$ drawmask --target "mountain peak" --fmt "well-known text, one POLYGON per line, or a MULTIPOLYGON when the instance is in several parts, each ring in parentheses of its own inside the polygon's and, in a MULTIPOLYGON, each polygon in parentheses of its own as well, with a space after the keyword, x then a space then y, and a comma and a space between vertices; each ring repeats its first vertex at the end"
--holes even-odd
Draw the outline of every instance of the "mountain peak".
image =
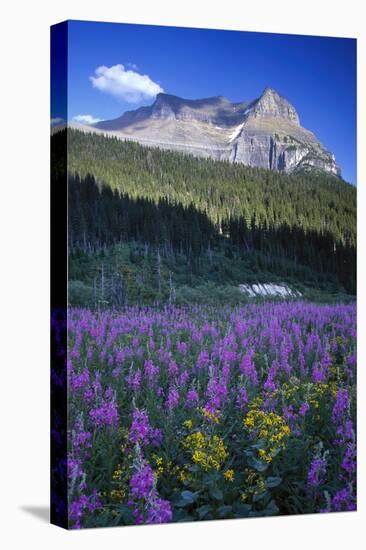
POLYGON ((290 103, 275 90, 270 87, 266 87, 260 97, 254 102, 251 115, 257 118, 281 118, 289 120, 298 125, 300 124, 299 118, 296 110, 291 103, 290 103))
POLYGON ((301 127, 298 115, 293 105, 273 88, 267 86, 258 98, 248 102, 235 103, 220 95, 197 99, 188 99, 166 93, 158 93, 152 105, 140 107, 134 111, 125 112, 119 119, 101 121, 93 126, 94 130, 110 131, 127 139, 134 139, 142 143, 185 152, 198 156, 208 157, 291 173, 302 171, 322 171, 336 175, 341 175, 334 158, 311 132, 301 127))
POLYGON ((161 92, 157 94, 156 97, 154 104, 164 102, 168 102, 182 99, 177 96, 165 93, 166 92, 161 92))
POLYGON ((272 95, 279 96, 278 92, 273 88, 269 87, 266 87, 263 92, 262 95, 262 97, 266 95, 272 95))
POLYGON ((151 109, 152 117, 155 118, 170 119, 174 119, 177 113, 181 109, 184 104, 184 100, 177 96, 165 93, 159 93, 156 97, 155 102, 152 104, 151 109))

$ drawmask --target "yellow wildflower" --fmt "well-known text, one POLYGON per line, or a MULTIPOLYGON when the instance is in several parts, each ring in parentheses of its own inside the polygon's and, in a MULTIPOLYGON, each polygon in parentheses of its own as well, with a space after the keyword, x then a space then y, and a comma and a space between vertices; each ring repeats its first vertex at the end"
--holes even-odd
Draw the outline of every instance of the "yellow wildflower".
POLYGON ((259 458, 265 462, 270 463, 278 450, 285 447, 285 439, 290 435, 290 429, 283 418, 277 414, 256 409, 250 409, 243 421, 246 428, 257 437, 265 442, 263 448, 259 449, 258 452, 259 458))
POLYGON ((258 452, 260 459, 267 463, 270 463, 272 460, 272 456, 264 449, 259 449, 258 452))
POLYGON ((126 492, 122 489, 115 489, 110 492, 110 495, 113 500, 122 501, 126 496, 126 492))
POLYGON ((204 416, 213 422, 217 424, 219 423, 219 413, 217 412, 212 412, 206 409, 207 408, 202 408, 201 411, 204 416))
POLYGON ((213 469, 219 470, 226 459, 228 455, 223 441, 218 435, 207 435, 201 432, 194 432, 186 437, 183 442, 183 446, 190 451, 193 462, 201 466, 206 471, 213 469))
POLYGON ((112 475, 112 479, 115 481, 121 480, 120 479, 122 475, 122 470, 120 464, 118 464, 112 475))
POLYGON ((234 481, 234 471, 233 469, 229 469, 225 471, 224 476, 224 477, 227 481, 232 482, 234 481))
POLYGON ((156 466, 154 470, 155 473, 157 477, 158 477, 164 473, 164 463, 163 458, 158 456, 155 454, 154 453, 152 457, 154 461, 156 466))

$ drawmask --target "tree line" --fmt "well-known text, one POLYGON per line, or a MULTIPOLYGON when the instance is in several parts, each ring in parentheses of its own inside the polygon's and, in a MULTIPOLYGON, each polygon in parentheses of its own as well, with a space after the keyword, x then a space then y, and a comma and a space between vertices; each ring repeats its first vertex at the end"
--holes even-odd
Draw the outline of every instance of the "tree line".
POLYGON ((286 223, 271 225, 264 223, 259 225, 254 214, 248 222, 244 216, 236 217, 230 216, 214 224, 205 212, 200 211, 192 204, 185 206, 179 203, 170 201, 166 198, 160 198, 155 202, 151 199, 143 197, 134 197, 102 184, 98 184, 94 176, 90 174, 83 178, 76 174, 70 174, 68 179, 69 221, 69 244, 71 255, 81 250, 87 255, 102 247, 125 242, 136 242, 147 243, 159 250, 162 255, 184 254, 187 258, 187 269, 196 269, 203 254, 214 254, 218 250, 224 250, 226 257, 247 256, 259 252, 265 259, 266 268, 274 272, 281 272, 282 264, 292 265, 294 274, 299 266, 307 266, 322 275, 329 274, 336 277, 341 285, 349 292, 355 293, 356 250, 352 243, 336 240, 330 231, 305 230, 299 227, 292 227, 286 223))
MULTIPOLYGON (((97 181, 133 198, 143 197, 156 203, 161 199, 166 199, 171 204, 179 204, 185 207, 192 205, 199 211, 204 213, 217 226, 229 219, 243 218, 248 226, 255 222, 256 227, 268 227, 287 226, 321 234, 329 233, 336 241, 351 245, 356 245, 356 191, 354 187, 331 175, 306 173, 294 175, 209 159, 201 159, 181 153, 146 147, 131 141, 125 141, 96 134, 88 134, 74 130, 68 130, 68 168, 71 173, 76 173, 83 177, 92 174, 97 181)), ((62 139, 56 134, 55 139, 62 139)))

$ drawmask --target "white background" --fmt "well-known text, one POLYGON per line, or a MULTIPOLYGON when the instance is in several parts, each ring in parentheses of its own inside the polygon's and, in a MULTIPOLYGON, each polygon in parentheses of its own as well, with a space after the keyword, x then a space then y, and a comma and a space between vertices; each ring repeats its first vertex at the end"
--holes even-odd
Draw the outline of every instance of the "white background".
POLYGON ((138 0, 131 2, 101 0, 17 1, 2 3, 1 26, 0 120, 1 158, 0 220, 1 226, 0 268, 1 353, 0 358, 1 420, 0 443, 0 542, 5 549, 20 548, 55 549, 134 548, 183 549, 244 547, 294 549, 359 548, 365 528, 365 351, 366 339, 365 304, 365 194, 365 32, 361 1, 278 1, 186 0, 182 1, 138 0), (358 37, 359 131, 358 199, 359 225, 359 362, 359 511, 355 513, 228 521, 177 525, 107 529, 67 532, 47 524, 47 509, 49 494, 49 206, 49 25, 68 18, 278 32, 358 37))

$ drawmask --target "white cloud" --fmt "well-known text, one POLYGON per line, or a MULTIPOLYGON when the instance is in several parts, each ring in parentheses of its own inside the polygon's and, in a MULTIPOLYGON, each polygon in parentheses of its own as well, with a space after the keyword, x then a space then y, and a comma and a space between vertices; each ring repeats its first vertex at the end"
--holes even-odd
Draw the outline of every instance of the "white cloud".
POLYGON ((96 118, 91 115, 87 114, 85 115, 77 115, 73 117, 73 120, 82 124, 84 124, 91 125, 101 121, 103 119, 96 118))
POLYGON ((123 64, 118 64, 110 67, 100 66, 95 70, 95 75, 90 77, 93 87, 110 94, 120 99, 122 99, 130 103, 137 103, 141 101, 155 97, 159 93, 164 91, 160 85, 151 80, 148 75, 142 75, 132 70, 126 70, 123 64))
POLYGON ((54 117, 56 118, 51 118, 51 122, 50 120, 51 126, 61 125, 60 124, 64 123, 64 119, 60 117, 54 117))

